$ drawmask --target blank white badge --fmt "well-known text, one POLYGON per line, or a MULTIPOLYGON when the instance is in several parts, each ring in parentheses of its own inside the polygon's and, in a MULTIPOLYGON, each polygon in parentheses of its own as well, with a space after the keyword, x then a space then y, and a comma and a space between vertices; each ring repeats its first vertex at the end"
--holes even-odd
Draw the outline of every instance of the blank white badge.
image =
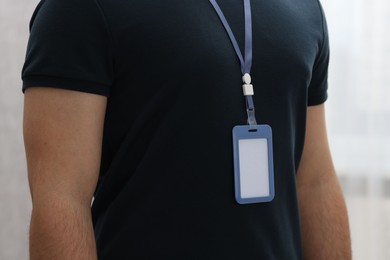
POLYGON ((237 202, 241 204, 267 202, 271 201, 274 197, 274 184, 273 165, 272 142, 272 129, 267 125, 259 125, 255 126, 235 126, 233 129, 234 166, 235 186, 235 195, 237 202))

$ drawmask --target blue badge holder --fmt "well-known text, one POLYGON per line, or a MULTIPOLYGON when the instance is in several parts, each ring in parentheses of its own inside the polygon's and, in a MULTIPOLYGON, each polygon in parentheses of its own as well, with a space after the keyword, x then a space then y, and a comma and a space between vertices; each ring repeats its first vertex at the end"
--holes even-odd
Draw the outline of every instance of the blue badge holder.
POLYGON ((242 125, 233 127, 234 170, 235 190, 235 195, 236 201, 240 204, 259 203, 272 201, 275 195, 274 182, 274 176, 272 134, 272 128, 268 125, 242 125))

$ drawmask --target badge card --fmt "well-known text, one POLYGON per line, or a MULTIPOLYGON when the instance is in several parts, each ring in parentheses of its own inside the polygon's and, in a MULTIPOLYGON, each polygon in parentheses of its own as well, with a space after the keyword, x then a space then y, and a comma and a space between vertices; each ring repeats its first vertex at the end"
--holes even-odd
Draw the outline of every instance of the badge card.
POLYGON ((272 128, 268 125, 257 125, 255 126, 244 125, 240 126, 234 126, 233 131, 234 167, 235 191, 236 201, 240 204, 256 203, 265 202, 269 202, 273 200, 275 194, 274 187, 274 176, 272 138, 272 128))

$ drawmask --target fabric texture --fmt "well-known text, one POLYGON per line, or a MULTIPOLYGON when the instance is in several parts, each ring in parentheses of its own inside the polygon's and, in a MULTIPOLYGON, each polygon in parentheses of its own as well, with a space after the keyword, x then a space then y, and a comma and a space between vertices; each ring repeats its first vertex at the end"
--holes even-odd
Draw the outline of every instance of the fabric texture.
MULTIPOLYGON (((301 240, 295 177, 301 156, 304 142, 307 106, 321 104, 327 99, 327 73, 329 50, 326 24, 321 6, 317 0, 280 1, 252 1, 253 37, 253 62, 251 75, 255 91, 254 100, 258 124, 270 124, 273 130, 275 185, 275 199, 269 203, 238 205, 234 199, 232 129, 236 125, 246 124, 245 100, 242 94, 240 65, 226 31, 208 0, 166 0, 144 1, 116 0, 42 0, 37 8, 30 23, 31 33, 22 75, 24 89, 37 86, 62 88, 107 96, 108 100, 104 131, 100 176, 92 209, 99 259, 302 259, 301 240)), ((244 45, 244 15, 242 1, 237 0, 218 1, 243 51, 244 45)))

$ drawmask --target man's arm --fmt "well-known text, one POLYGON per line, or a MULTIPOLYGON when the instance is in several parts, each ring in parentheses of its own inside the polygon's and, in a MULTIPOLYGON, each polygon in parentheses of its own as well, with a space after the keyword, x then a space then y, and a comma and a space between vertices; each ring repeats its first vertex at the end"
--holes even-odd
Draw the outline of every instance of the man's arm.
POLYGON ((342 193, 334 168, 331 157, 328 143, 326 130, 324 104, 316 106, 308 107, 306 134, 306 139, 303 153, 297 176, 297 183, 302 232, 304 259, 315 260, 345 259, 346 260, 351 259, 351 253, 350 234, 346 206, 342 193))
POLYGON ((24 119, 24 136, 28 170, 28 174, 33 206, 30 231, 30 254, 31 260, 76 259, 90 260, 97 259, 95 242, 91 218, 91 201, 98 177, 100 164, 103 124, 106 106, 106 97, 74 91, 43 87, 35 87, 25 90, 24 119))

